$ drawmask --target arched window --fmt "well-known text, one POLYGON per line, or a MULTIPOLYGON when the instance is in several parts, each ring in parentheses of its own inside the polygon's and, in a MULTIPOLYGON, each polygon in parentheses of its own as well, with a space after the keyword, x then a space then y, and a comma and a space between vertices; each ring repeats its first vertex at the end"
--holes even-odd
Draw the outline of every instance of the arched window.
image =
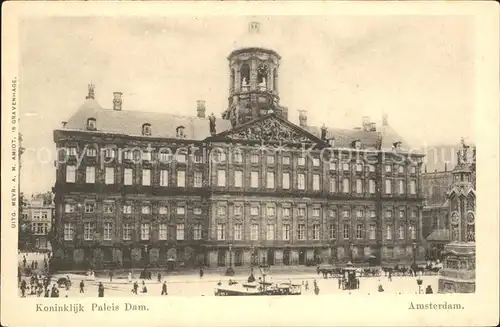
POLYGON ((352 142, 352 147, 355 149, 361 149, 361 142, 360 140, 356 140, 352 142))
POLYGON ((181 138, 185 138, 185 127, 183 126, 178 126, 176 129, 176 137, 181 138))
POLYGON ((96 119, 92 117, 87 119, 87 129, 90 130, 96 130, 96 119))
POLYGON ((257 82, 261 88, 267 88, 268 83, 267 78, 268 80, 268 66, 264 64, 260 64, 257 70, 257 82))
POLYGON ((151 134, 151 124, 147 123, 146 123, 142 125, 142 135, 146 136, 150 136, 151 134))
POLYGON ((233 91, 234 91, 235 83, 235 73, 234 69, 231 69, 230 80, 230 90, 233 91))
POLYGON ((475 242, 475 216, 473 212, 468 212, 467 217, 467 241, 470 242, 475 242))
POLYGON ((459 217, 458 212, 453 212, 451 216, 451 241, 459 241, 460 237, 459 222, 460 218, 459 217))
POLYGON ((278 90, 278 77, 277 70, 278 69, 274 68, 273 73, 273 89, 276 93, 278 90))
POLYGON ((249 65, 245 63, 245 64, 242 65, 240 69, 241 75, 241 86, 244 87, 248 86, 250 81, 250 69, 249 65))

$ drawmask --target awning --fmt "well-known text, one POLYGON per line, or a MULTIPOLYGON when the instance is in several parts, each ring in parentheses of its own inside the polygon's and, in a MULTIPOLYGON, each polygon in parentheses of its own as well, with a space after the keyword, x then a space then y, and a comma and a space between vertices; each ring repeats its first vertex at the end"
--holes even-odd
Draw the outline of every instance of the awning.
POLYGON ((427 241, 450 242, 450 231, 447 229, 437 229, 439 230, 435 230, 427 237, 427 241))

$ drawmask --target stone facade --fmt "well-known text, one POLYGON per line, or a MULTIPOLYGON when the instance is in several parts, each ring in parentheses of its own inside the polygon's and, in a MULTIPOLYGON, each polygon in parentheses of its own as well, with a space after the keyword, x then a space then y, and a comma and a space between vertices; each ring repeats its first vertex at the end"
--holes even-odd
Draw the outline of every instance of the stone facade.
POLYGON ((379 133, 371 122, 364 130, 338 130, 333 128, 308 126, 305 114, 301 112, 300 127, 288 121, 286 108, 279 104, 278 80, 279 56, 275 51, 258 48, 245 48, 234 52, 229 56, 230 76, 230 94, 228 107, 220 121, 213 115, 204 119, 204 101, 197 101, 197 118, 124 111, 119 92, 115 93, 114 110, 103 109, 95 102, 93 85, 83 106, 62 128, 54 131, 54 140, 61 156, 57 169, 57 179, 55 188, 57 255, 62 265, 78 262, 95 265, 97 260, 122 266, 163 265, 173 262, 194 266, 202 265, 217 266, 262 264, 275 265, 302 265, 322 262, 363 261, 374 255, 380 263, 409 257, 408 247, 414 260, 423 258, 421 169, 423 155, 405 151, 401 146, 401 138, 384 121, 384 129, 379 133), (171 150, 167 156, 161 152, 164 148, 171 150), (73 254, 72 248, 79 251, 78 259, 73 254))
POLYGON ((475 262, 476 258, 475 251, 475 244, 471 243, 462 243, 454 242, 445 246, 445 255, 444 266, 440 273, 438 284, 438 293, 475 293, 475 262))
POLYGON ((38 194, 29 199, 24 205, 22 209, 22 213, 24 220, 30 223, 32 229, 29 241, 33 247, 35 249, 39 251, 47 251, 51 249, 49 234, 51 230, 54 216, 54 206, 50 195, 44 194, 38 194))

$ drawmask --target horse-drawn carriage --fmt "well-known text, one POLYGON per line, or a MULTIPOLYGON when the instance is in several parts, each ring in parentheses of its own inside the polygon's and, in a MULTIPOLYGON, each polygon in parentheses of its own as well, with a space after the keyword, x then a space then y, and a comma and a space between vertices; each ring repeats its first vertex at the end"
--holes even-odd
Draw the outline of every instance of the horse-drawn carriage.
POLYGON ((348 268, 343 268, 343 275, 342 288, 343 290, 347 290, 358 289, 359 287, 359 278, 357 275, 357 269, 353 267, 346 267, 348 268))

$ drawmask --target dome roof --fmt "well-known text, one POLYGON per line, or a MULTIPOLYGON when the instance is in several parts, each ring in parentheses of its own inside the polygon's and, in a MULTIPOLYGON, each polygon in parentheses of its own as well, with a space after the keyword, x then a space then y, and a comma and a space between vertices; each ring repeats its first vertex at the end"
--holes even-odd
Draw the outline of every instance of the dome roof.
POLYGON ((246 50, 253 50, 262 49, 271 52, 278 57, 280 57, 274 48, 276 44, 275 40, 273 40, 273 34, 270 33, 273 31, 268 31, 260 22, 254 21, 250 21, 246 27, 242 28, 241 36, 234 41, 232 45, 233 50, 229 56, 234 54, 243 52, 246 50))

